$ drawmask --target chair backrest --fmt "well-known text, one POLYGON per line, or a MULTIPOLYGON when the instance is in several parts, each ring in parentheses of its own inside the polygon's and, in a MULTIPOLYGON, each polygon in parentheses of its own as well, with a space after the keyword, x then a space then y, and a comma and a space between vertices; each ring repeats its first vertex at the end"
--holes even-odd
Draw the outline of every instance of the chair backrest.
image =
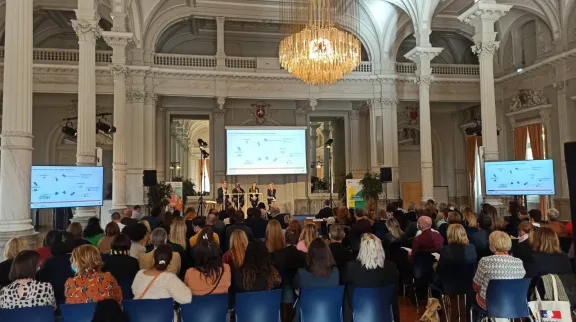
POLYGON ((435 261, 435 257, 430 253, 417 253, 413 255, 413 261, 414 279, 427 279, 431 276, 434 271, 433 266, 435 261))
POLYGON ((525 279, 502 280, 490 280, 486 293, 486 298, 488 313, 490 317, 497 318, 505 318, 510 319, 526 317, 530 315, 527 301, 529 286, 530 288, 531 278, 523 278, 525 279))
POLYGON ((25 322, 55 322, 53 307, 51 306, 39 306, 41 307, 24 308, 18 309, 0 310, 0 322, 10 322, 14 321, 25 322))
POLYGON ((141 321, 152 322, 173 322, 174 318, 174 306, 172 297, 167 299, 156 299, 152 300, 148 299, 144 300, 129 300, 123 301, 123 308, 129 322, 137 322, 141 321))
POLYGON ((471 289, 473 284, 473 280, 477 267, 477 263, 469 263, 465 264, 455 265, 450 265, 447 270, 447 274, 443 274, 440 276, 442 284, 442 288, 445 294, 452 295, 462 295, 467 293, 471 289))
POLYGON ((61 311, 62 317, 62 322, 92 322, 92 321, 96 307, 96 303, 88 303, 84 304, 63 304, 59 305, 61 311))
POLYGON ((355 288, 352 298, 353 317, 354 321, 363 322, 390 322, 394 321, 393 314, 393 309, 394 301, 397 301, 396 293, 396 283, 385 287, 375 288, 355 288))
POLYGON ((181 311, 182 322, 191 322, 195 321, 210 322, 222 322, 227 321, 226 319, 228 311, 228 294, 211 294, 213 295, 197 296, 193 296, 193 300, 190 304, 180 305, 181 311))
POLYGON ((301 322, 333 322, 342 321, 342 308, 344 293, 344 286, 336 286, 336 287, 309 289, 302 288, 300 291, 299 305, 300 311, 301 322))
POLYGON ((269 291, 237 293, 235 301, 236 322, 273 322, 280 321, 280 310, 282 290, 273 290, 269 291))
POLYGON ((559 241, 562 252, 569 253, 573 239, 570 237, 559 237, 559 241))

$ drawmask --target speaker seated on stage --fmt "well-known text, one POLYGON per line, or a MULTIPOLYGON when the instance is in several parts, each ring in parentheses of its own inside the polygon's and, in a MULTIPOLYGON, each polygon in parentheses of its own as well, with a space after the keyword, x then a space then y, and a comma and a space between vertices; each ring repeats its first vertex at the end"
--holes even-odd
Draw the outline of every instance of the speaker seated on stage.
POLYGON ((323 207, 315 217, 317 219, 325 219, 333 216, 333 212, 330 203, 331 203, 330 200, 325 200, 323 203, 323 207))
MULTIPOLYGON (((217 196, 216 200, 217 204, 222 205, 224 202, 224 195, 228 193, 227 186, 227 182, 225 181, 223 181, 221 187, 220 186, 217 190, 217 196)), ((226 198, 228 202, 229 197, 227 195, 226 198)))
MULTIPOLYGON (((243 208, 245 203, 245 199, 244 195, 239 195, 241 196, 235 195, 234 195, 232 199, 236 207, 238 208, 238 206, 241 208, 243 208)), ((232 193, 235 194, 244 194, 245 192, 243 188, 242 189, 239 183, 236 183, 236 187, 233 189, 232 193)))

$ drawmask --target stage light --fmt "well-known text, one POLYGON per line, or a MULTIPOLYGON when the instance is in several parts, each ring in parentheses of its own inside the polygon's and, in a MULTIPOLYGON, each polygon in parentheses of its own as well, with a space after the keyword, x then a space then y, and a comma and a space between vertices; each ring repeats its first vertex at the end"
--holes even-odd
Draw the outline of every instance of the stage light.
POLYGON ((330 149, 334 141, 333 139, 328 139, 324 145, 326 147, 329 149, 330 149))
POLYGON ((100 131, 106 134, 108 134, 115 133, 117 129, 112 125, 105 123, 101 121, 99 121, 96 123, 96 127, 97 131, 100 131))
POLYGON ((202 149, 200 149, 202 155, 202 159, 203 158, 205 159, 209 157, 209 153, 202 149))
POLYGON ((208 145, 205 141, 200 138, 199 138, 197 142, 198 142, 199 146, 199 147, 203 147, 204 148, 208 146, 208 145))
POLYGON ((78 136, 77 135, 77 130, 73 128, 68 124, 66 124, 66 125, 62 127, 61 131, 66 135, 74 137, 78 136))

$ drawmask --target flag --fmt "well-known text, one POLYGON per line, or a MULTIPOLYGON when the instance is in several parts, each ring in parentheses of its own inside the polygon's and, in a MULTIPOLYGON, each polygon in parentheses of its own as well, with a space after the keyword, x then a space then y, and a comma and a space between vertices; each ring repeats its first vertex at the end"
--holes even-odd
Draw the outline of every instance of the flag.
POLYGON ((562 316, 561 311, 557 310, 541 310, 541 316, 542 318, 553 319, 558 319, 558 320, 562 319, 562 316))

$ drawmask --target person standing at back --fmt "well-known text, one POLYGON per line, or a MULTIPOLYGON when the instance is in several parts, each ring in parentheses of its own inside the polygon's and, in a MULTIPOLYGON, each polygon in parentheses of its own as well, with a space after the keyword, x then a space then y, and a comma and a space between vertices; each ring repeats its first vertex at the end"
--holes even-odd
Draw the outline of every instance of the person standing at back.
POLYGON ((317 219, 325 219, 333 216, 333 214, 332 209, 330 204, 330 200, 325 200, 323 203, 323 207, 315 217, 317 219))
POLYGON ((132 209, 128 208, 126 208, 123 213, 123 218, 121 219, 121 223, 127 226, 129 226, 134 225, 138 223, 138 220, 133 218, 132 217, 133 212, 132 209))
POLYGON ((111 221, 116 223, 118 225, 120 233, 122 231, 125 226, 125 225, 121 223, 121 220, 122 218, 120 214, 121 213, 115 212, 111 214, 111 221))
POLYGON ((141 209, 142 208, 138 205, 135 205, 133 208, 132 214, 131 218, 138 220, 138 221, 141 220, 141 219, 143 215, 141 209))

